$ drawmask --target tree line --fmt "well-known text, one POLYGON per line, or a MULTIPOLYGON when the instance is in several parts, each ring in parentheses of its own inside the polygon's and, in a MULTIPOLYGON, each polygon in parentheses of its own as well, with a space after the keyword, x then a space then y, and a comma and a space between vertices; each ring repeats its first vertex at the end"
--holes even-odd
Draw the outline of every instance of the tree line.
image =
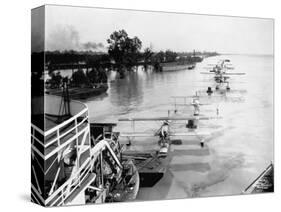
MULTIPOLYGON (((99 69, 95 68, 90 69, 92 70, 88 70, 85 72, 84 70, 80 69, 77 71, 73 72, 72 76, 68 79, 68 85, 71 87, 84 87, 96 88, 100 86, 102 84, 107 83, 107 76, 105 71, 100 67, 99 69)), ((51 79, 46 82, 47 83, 47 87, 53 89, 62 87, 61 86, 63 81, 63 77, 61 75, 59 71, 57 72, 52 72, 50 75, 51 79)))
MULTIPOLYGON (((120 73, 119 74, 122 79, 127 71, 131 71, 134 66, 143 65, 146 70, 148 65, 152 65, 156 71, 161 71, 161 63, 177 62, 186 63, 191 63, 200 62, 203 58, 194 55, 193 53, 181 53, 170 50, 156 52, 150 47, 146 47, 142 52, 142 41, 136 36, 130 37, 124 29, 118 31, 114 31, 107 40, 108 46, 108 52, 77 51, 72 50, 68 51, 49 51, 38 53, 32 53, 32 70, 37 70, 42 69, 42 53, 44 58, 47 68, 51 77, 50 84, 54 87, 58 86, 58 84, 62 79, 59 73, 54 71, 61 69, 78 69, 78 71, 74 72, 70 80, 73 86, 80 86, 83 84, 103 83, 107 81, 106 72, 107 69, 113 69, 120 73), (87 69, 86 74, 82 69, 87 69)), ((212 56, 217 53, 213 52, 212 56)))

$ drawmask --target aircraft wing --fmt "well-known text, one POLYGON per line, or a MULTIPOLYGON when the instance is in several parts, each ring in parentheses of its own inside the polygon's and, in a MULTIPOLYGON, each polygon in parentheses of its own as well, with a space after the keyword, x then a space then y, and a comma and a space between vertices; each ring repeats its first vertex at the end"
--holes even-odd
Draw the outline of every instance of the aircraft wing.
POLYGON ((247 93, 247 90, 245 89, 237 90, 239 89, 232 89, 228 90, 224 89, 220 89, 215 91, 218 93, 222 92, 229 93, 242 93, 240 94, 244 93, 247 93))
POLYGON ((214 72, 200 72, 200 74, 212 74, 213 76, 214 72))
POLYGON ((121 132, 119 136, 124 137, 152 137, 157 136, 153 133, 137 132, 121 132))
POLYGON ((174 99, 179 98, 193 98, 197 96, 193 95, 190 95, 192 96, 171 96, 171 98, 176 98, 174 99))
POLYGON ((193 103, 185 103, 187 104, 183 103, 178 103, 175 105, 180 106, 192 106, 199 105, 199 106, 212 105, 210 104, 205 104, 201 103, 197 104, 193 103))
MULTIPOLYGON (((122 137, 157 137, 159 136, 154 133, 138 132, 121 132, 119 136, 122 137)), ((197 132, 193 131, 191 132, 180 132, 170 133, 169 136, 208 136, 212 134, 209 132, 197 132)))
POLYGON ((236 73, 232 72, 234 73, 222 73, 222 75, 245 75, 245 73, 236 73))
POLYGON ((179 132, 171 133, 170 136, 208 136, 212 134, 209 132, 198 132, 192 131, 194 132, 179 132))
POLYGON ((234 68, 233 66, 227 66, 224 68, 231 70, 235 69, 234 68))
MULTIPOLYGON (((140 121, 178 121, 183 120, 181 121, 192 120, 207 120, 214 119, 214 117, 197 116, 191 116, 183 117, 185 116, 181 116, 179 117, 163 117, 147 118, 122 118, 117 121, 121 121, 125 122, 140 121)), ((215 118, 217 118, 216 116, 215 118)))

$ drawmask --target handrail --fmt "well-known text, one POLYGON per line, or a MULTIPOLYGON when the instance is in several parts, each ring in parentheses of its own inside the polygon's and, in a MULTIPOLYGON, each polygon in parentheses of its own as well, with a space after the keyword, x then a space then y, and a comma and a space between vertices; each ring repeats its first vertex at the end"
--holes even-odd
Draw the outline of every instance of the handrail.
MULTIPOLYGON (((77 177, 84 168, 86 168, 87 164, 90 160, 90 158, 88 158, 84 163, 74 175, 72 178, 70 178, 62 185, 47 198, 45 202, 46 202, 47 205, 55 196, 56 196, 62 191, 63 191, 64 188, 69 185, 69 184, 73 179, 77 177)), ((92 165, 89 162, 88 166, 92 165)))
MULTIPOLYGON (((89 117, 88 114, 88 108, 86 104, 76 101, 71 100, 71 101, 79 103, 79 105, 75 104, 73 110, 74 115, 68 119, 61 123, 46 131, 42 130, 32 123, 31 124, 32 151, 36 152, 39 156, 45 160, 49 159, 53 155, 55 154, 64 147, 68 145, 75 140, 79 138, 80 135, 85 134, 83 138, 90 133, 90 126, 88 122, 89 117), (57 142, 58 142, 58 146, 53 149, 48 148, 49 146, 57 142), (66 136, 73 131, 74 130, 76 131, 69 135, 71 136, 66 136), (50 138, 46 139, 47 135, 50 138)), ((43 197, 40 193, 35 187, 36 184, 32 185, 32 190, 35 195, 34 199, 41 200, 45 205, 52 204, 59 204, 64 203, 67 197, 72 194, 79 185, 87 179, 91 179, 93 180, 89 174, 91 171, 92 164, 91 157, 91 151, 89 157, 82 161, 82 164, 77 167, 79 169, 73 175, 60 186, 55 190, 53 186, 51 190, 53 190, 47 198, 43 197)), ((90 144, 87 143, 87 149, 91 149, 90 144)))
POLYGON ((88 130, 89 130, 89 126, 86 127, 82 130, 80 131, 76 134, 70 138, 64 143, 59 146, 56 151, 51 151, 49 154, 45 155, 45 159, 48 159, 49 158, 64 147, 70 143, 75 139, 81 135, 83 133, 88 130))
POLYGON ((31 123, 31 127, 33 128, 41 134, 44 135, 44 131, 39 128, 35 125, 31 123))
POLYGON ((58 125, 45 132, 44 131, 44 136, 48 136, 50 134, 54 132, 60 128, 74 120, 81 115, 88 111, 87 107, 86 109, 85 107, 82 111, 72 117, 58 125))
POLYGON ((32 150, 34 151, 39 155, 40 155, 41 158, 44 158, 45 157, 44 154, 33 145, 31 145, 32 150))
POLYGON ((122 166, 119 160, 116 156, 114 152, 111 148, 108 142, 109 141, 103 140, 99 141, 92 149, 94 152, 98 152, 100 149, 104 149, 106 146, 107 148, 113 157, 114 159, 117 163, 120 168, 122 168, 122 166))
POLYGON ((33 135, 31 135, 32 138, 36 140, 37 144, 38 142, 43 148, 44 146, 43 142, 38 139, 38 138, 33 135))
POLYGON ((70 129, 62 134, 61 134, 58 136, 57 136, 52 140, 45 144, 44 145, 45 148, 49 147, 51 145, 57 141, 59 139, 63 137, 68 134, 68 133, 72 131, 84 123, 88 118, 87 116, 86 118, 85 118, 80 122, 76 125, 74 126, 70 129))
POLYGON ((57 206, 59 206, 66 201, 69 196, 75 191, 77 187, 79 187, 79 179, 82 183, 86 178, 87 174, 91 173, 90 172, 90 169, 87 169, 88 167, 84 170, 87 170, 87 172, 84 171, 80 176, 84 175, 85 176, 81 177, 82 178, 76 179, 73 183, 72 181, 71 185, 77 184, 73 187, 72 187, 67 196, 67 197, 64 197, 64 196, 66 192, 67 191, 62 190, 60 195, 56 197, 56 198, 52 203, 50 206, 54 206, 57 202, 57 206), (62 200, 58 201, 61 197, 62 200))
MULTIPOLYGON (((72 185, 77 184, 78 181, 79 183, 79 180, 83 181, 85 180, 87 175, 90 171, 91 165, 98 157, 97 156, 92 159, 88 158, 72 178, 68 179, 64 184, 49 197, 47 198, 46 203, 47 204, 53 200, 54 200, 51 206, 58 202, 59 198, 62 198, 65 193, 64 188, 70 185, 71 185, 72 188, 72 185), (77 176, 79 173, 79 178, 77 178, 77 176), (92 161, 89 163, 88 162, 88 161, 92 161), (56 198, 56 199, 53 198, 57 197, 56 198), (85 169, 84 167, 85 165, 85 169)), ((120 168, 122 168, 122 166, 120 162, 113 151, 110 146, 106 140, 102 140, 100 141, 91 149, 95 152, 101 154, 101 151, 99 150, 104 150, 102 149, 107 148, 120 168)), ((68 194, 69 197, 77 187, 79 185, 77 185, 71 189, 68 194)), ((63 202, 65 200, 63 200, 59 202, 59 204, 63 202)))
MULTIPOLYGON (((85 123, 88 118, 89 117, 85 117, 83 120, 66 132, 60 135, 55 137, 54 139, 49 142, 45 144, 42 143, 38 138, 33 135, 31 135, 36 141, 36 143, 38 143, 45 149, 47 148, 54 143, 59 139, 63 137, 69 133, 71 131, 72 131, 83 124, 84 123, 85 123)), ((41 157, 42 158, 43 158, 47 159, 48 157, 45 158, 44 155, 44 153, 37 148, 37 147, 33 145, 35 144, 32 144, 32 149, 38 153, 41 157)), ((84 132, 86 128, 84 128, 79 131, 79 135, 81 134, 80 132, 82 131, 84 132)), ((69 138, 69 139, 73 140, 72 137, 76 136, 76 134, 69 138)), ((67 143, 69 143, 68 141, 67 143)))
POLYGON ((45 203, 45 201, 42 196, 34 186, 35 185, 31 184, 31 188, 35 193, 39 199, 40 199, 42 203, 45 203))
MULTIPOLYGON (((68 139, 65 143, 59 145, 60 149, 71 142, 79 136, 89 128, 87 125, 86 127, 82 129, 77 133, 68 139)), ((32 143, 31 147, 33 150, 39 154, 41 158, 47 159, 54 154, 54 150, 48 154, 46 155, 35 146, 32 143)), ((61 135, 52 140, 53 141, 46 144, 44 144, 44 145, 40 143, 38 139, 35 140, 44 146, 44 150, 59 139, 60 138, 66 135, 64 134, 61 135)), ((79 126, 75 126, 71 131, 77 127, 79 126)), ((85 118, 83 121, 86 120, 85 118)))
MULTIPOLYGON (((90 172, 93 163, 98 157, 95 153, 101 154, 101 150, 107 149, 111 154, 113 158, 120 168, 122 168, 122 166, 119 160, 116 156, 114 152, 106 140, 102 140, 96 144, 92 149, 90 154, 95 157, 94 158, 88 157, 79 168, 76 173, 55 191, 44 201, 46 205, 52 202, 51 205, 63 203, 67 197, 71 195, 78 185, 77 185, 73 187, 73 185, 77 184, 79 181, 83 182, 86 178, 90 172), (63 196, 67 193, 64 189, 69 186, 70 186, 71 188, 72 189, 68 192, 66 197, 63 196), (59 199, 62 198, 62 200, 59 199)), ((43 198, 32 184, 33 190, 35 189, 35 192, 40 199, 43 200, 43 198)))
MULTIPOLYGON (((63 186, 65 187, 70 186, 71 188, 69 192, 68 191, 68 196, 64 198, 66 199, 72 194, 79 185, 78 181, 83 182, 86 178, 87 174, 89 174, 91 166, 91 163, 90 162, 80 174, 79 177, 80 178, 74 177, 71 179, 73 180, 69 180, 69 183, 63 186), (71 186, 75 185, 75 187, 73 187, 71 186)), ((67 190, 61 189, 61 194, 55 199, 58 199, 64 196, 67 190)), ((52 206, 58 201, 56 200, 50 205, 52 206)), ((79 172, 82 170, 78 169, 80 170, 79 172)), ((60 193, 59 191, 58 194, 60 193)), ((56 194, 55 196, 57 196, 56 194)), ((63 202, 62 200, 61 202, 63 202)))

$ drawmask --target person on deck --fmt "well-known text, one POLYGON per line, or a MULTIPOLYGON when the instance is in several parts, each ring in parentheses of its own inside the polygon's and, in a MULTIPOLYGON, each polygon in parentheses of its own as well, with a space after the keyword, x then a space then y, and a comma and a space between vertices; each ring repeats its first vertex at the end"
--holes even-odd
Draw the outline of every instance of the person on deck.
POLYGON ((200 112, 200 107, 199 109, 200 105, 199 99, 193 99, 191 104, 194 106, 194 116, 198 116, 200 112))
POLYGON ((169 133, 169 125, 168 121, 164 121, 162 125, 158 131, 157 134, 159 135, 160 139, 160 144, 163 145, 166 143, 167 143, 167 141, 169 133))

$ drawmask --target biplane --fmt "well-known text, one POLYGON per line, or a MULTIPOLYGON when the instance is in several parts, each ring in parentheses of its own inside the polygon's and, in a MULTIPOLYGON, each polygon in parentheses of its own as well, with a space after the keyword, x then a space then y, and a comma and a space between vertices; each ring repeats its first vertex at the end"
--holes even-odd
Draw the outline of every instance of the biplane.
MULTIPOLYGON (((195 92, 195 95, 185 96, 172 96, 174 108, 173 111, 175 114, 181 109, 179 108, 184 109, 185 107, 192 106, 194 107, 194 111, 193 115, 199 115, 201 111, 201 106, 206 106, 213 105, 214 102, 216 106, 215 108, 208 108, 210 112, 211 109, 217 113, 213 114, 217 116, 213 117, 214 118, 222 118, 220 117, 219 116, 219 104, 221 101, 228 102, 226 101, 236 102, 240 102, 244 100, 244 98, 240 95, 238 96, 234 94, 242 94, 246 92, 246 90, 237 90, 231 89, 233 90, 219 89, 212 89, 212 87, 208 87, 207 90, 199 90, 195 92)), ((168 111, 168 115, 170 114, 168 111)))
POLYGON ((229 82, 226 80, 229 80, 231 75, 245 75, 245 73, 241 72, 231 72, 229 73, 225 71, 214 71, 212 72, 199 72, 202 74, 212 75, 215 74, 214 78, 215 82, 220 83, 225 83, 229 82))
MULTIPOLYGON (((231 64, 229 59, 225 59, 223 60, 219 60, 217 64, 208 64, 208 66, 204 68, 209 70, 210 71, 205 73, 208 74, 213 73, 217 75, 223 74, 226 74, 233 75, 234 73, 227 73, 226 71, 229 70, 233 70, 234 68, 235 67, 231 64)), ((238 75, 244 74, 246 73, 235 73, 235 74, 235 75, 239 74, 238 75)))
POLYGON ((231 64, 229 59, 223 59, 225 60, 220 60, 215 64, 207 64, 206 70, 207 69, 209 69, 209 72, 220 73, 226 72, 224 71, 228 69, 230 69, 228 70, 233 69, 234 69, 234 66, 231 64))
POLYGON ((126 137, 129 141, 128 145, 130 145, 134 138, 139 137, 158 137, 159 141, 158 143, 160 148, 158 154, 159 157, 165 157, 168 155, 170 144, 174 144, 170 137, 186 137, 184 136, 193 137, 199 139, 201 147, 204 147, 205 137, 207 136, 211 136, 213 132, 207 131, 197 130, 198 120, 210 120, 214 117, 210 117, 198 115, 196 116, 193 115, 189 116, 173 116, 165 117, 143 118, 122 118, 117 121, 122 122, 131 122, 131 132, 120 132, 119 137, 126 137), (137 122, 160 122, 160 126, 157 130, 150 132, 140 132, 136 131, 136 126, 135 126, 137 122), (175 122, 183 122, 185 126, 184 130, 181 132, 177 132, 172 129, 171 125, 175 124, 175 122))
MULTIPOLYGON (((197 90, 195 96, 194 94, 193 98, 197 98, 204 101, 201 102, 206 102, 208 103, 204 105, 206 105, 210 103, 216 103, 218 104, 222 102, 241 102, 245 101, 243 94, 247 93, 247 90, 243 89, 228 89, 220 87, 218 88, 220 89, 213 88, 210 86, 208 86, 207 89, 205 89, 197 90)), ((218 105, 216 109, 218 113, 218 105)))
MULTIPOLYGON (((200 107, 203 106, 211 105, 208 103, 201 103, 200 101, 200 97, 198 95, 195 95, 191 96, 172 96, 174 108, 174 113, 177 113, 179 109, 179 107, 183 107, 190 106, 194 108, 193 115, 196 116, 200 115, 200 107)), ((168 117, 170 114, 168 110, 168 112, 168 117)))
MULTIPOLYGON (((220 61, 208 72, 199 72, 202 74, 210 74, 215 75, 214 78, 215 82, 217 83, 215 87, 216 90, 225 91, 229 91, 230 89, 230 84, 229 80, 231 75, 245 75, 245 73, 240 72, 227 72, 227 70, 232 69, 234 69, 235 68, 231 65, 229 65, 230 60, 226 59, 220 61)), ((211 94, 213 93, 209 86, 207 93, 211 94)))

